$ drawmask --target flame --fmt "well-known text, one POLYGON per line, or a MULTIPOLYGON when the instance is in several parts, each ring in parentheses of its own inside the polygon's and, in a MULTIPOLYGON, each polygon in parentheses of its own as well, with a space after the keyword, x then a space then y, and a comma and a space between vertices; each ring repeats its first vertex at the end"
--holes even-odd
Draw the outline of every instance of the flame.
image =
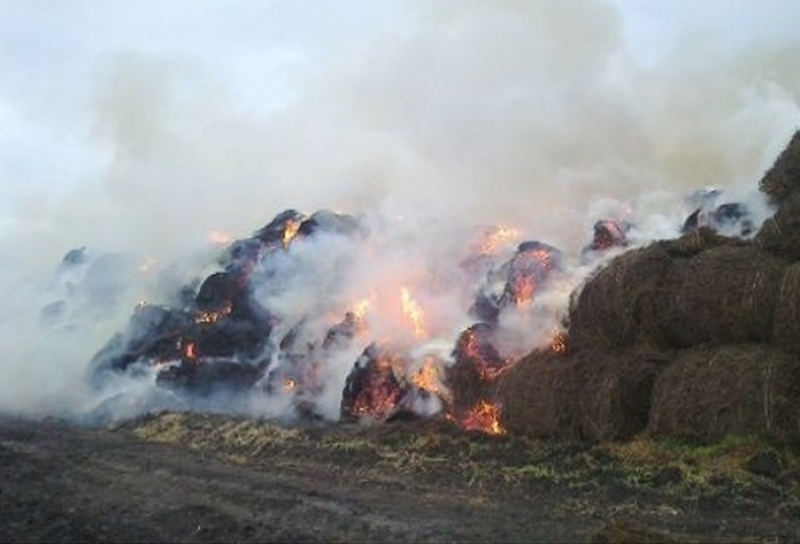
POLYGON ((495 435, 503 435, 507 432, 500 422, 500 407, 481 398, 471 410, 469 410, 459 423, 465 430, 476 430, 495 435))
POLYGON ((443 384, 441 378, 441 368, 438 360, 431 356, 427 356, 420 367, 411 375, 410 380, 414 385, 421 389, 437 395, 447 400, 451 400, 451 393, 443 384))
POLYGON ((217 322, 221 318, 226 316, 231 313, 232 309, 232 305, 229 303, 225 303, 227 304, 218 310, 214 311, 200 312, 195 318, 195 323, 201 323, 212 324, 217 322))
POLYGON ((401 291, 401 300, 403 312, 411 322, 413 333, 418 338, 423 338, 427 336, 424 317, 425 315, 421 307, 412 297, 408 288, 402 286, 401 291))
POLYGON ((196 345, 192 341, 184 346, 184 354, 185 358, 191 360, 195 360, 197 357, 196 345))
POLYGON ((287 376, 283 381, 283 387, 285 392, 290 393, 294 392, 297 388, 298 385, 296 380, 287 376))
POLYGON ((554 329, 550 337, 549 342, 551 350, 556 353, 562 354, 566 353, 568 347, 567 342, 567 338, 563 331, 554 329))
POLYGON ((284 227, 283 246, 287 250, 292 241, 296 236, 302 223, 299 220, 291 219, 286 221, 284 227))
POLYGON ((509 227, 497 226, 494 230, 486 234, 484 239, 480 245, 479 253, 486 255, 495 253, 500 246, 512 240, 517 239, 521 236, 521 232, 517 229, 509 227))
POLYGON ((365 321, 367 311, 370 306, 370 301, 366 298, 360 300, 354 304, 352 312, 357 321, 360 323, 365 321))
POLYGON ((532 302, 536 291, 536 283, 531 277, 520 277, 514 282, 513 297, 515 306, 527 306, 532 302))
POLYGON ((218 245, 224 245, 228 244, 233 241, 233 236, 227 233, 220 231, 215 230, 210 232, 208 236, 208 240, 213 244, 218 245))

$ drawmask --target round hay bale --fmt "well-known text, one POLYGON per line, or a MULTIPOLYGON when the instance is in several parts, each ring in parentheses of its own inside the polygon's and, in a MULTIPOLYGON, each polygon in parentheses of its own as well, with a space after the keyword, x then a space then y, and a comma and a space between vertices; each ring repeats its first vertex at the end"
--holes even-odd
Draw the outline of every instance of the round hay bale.
POLYGON ((627 439, 647 428, 652 386, 664 360, 662 356, 629 350, 623 352, 587 351, 563 357, 543 352, 534 353, 516 365, 500 380, 497 390, 497 397, 502 407, 501 422, 509 432, 535 437, 551 437, 594 441, 627 439))
POLYGON ((656 333, 657 329, 653 320, 652 301, 662 296, 661 279, 670 267, 672 260, 663 247, 655 244, 644 248, 632 250, 615 258, 606 266, 598 270, 572 298, 569 313, 569 332, 572 346, 576 349, 605 347, 610 348, 630 346, 639 341, 646 342, 648 337, 656 333))
POLYGON ((654 316, 659 330, 658 338, 672 348, 685 348, 711 342, 719 343, 760 341, 767 342, 771 341, 773 316, 780 283, 786 263, 750 245, 726 245, 711 248, 690 258, 676 260, 668 270, 653 305, 654 316))
POLYGON ((577 398, 577 374, 574 370, 574 361, 572 357, 561 357, 550 351, 536 351, 513 366, 498 382, 496 396, 501 406, 501 424, 511 434, 516 434, 539 438, 555 438, 576 439, 580 437, 580 430, 578 426, 577 404, 570 400, 577 398))
POLYGON ((784 272, 777 297, 773 322, 773 345, 791 354, 800 355, 800 262, 787 267, 784 272))
POLYGON ((653 392, 649 429, 655 436, 683 439, 713 444, 727 435, 756 435, 796 444, 800 436, 800 360, 765 344, 752 343, 710 347, 698 347, 678 353, 673 363, 663 370, 656 380, 653 392))
POLYGON ((755 237, 755 241, 761 249, 779 257, 794 261, 800 260, 800 194, 793 194, 784 201, 772 217, 765 220, 755 237))
POLYGON ((760 190, 768 195, 773 202, 780 202, 786 199, 790 194, 794 194, 800 192, 800 130, 793 135, 787 146, 778 157, 773 165, 765 174, 759 183, 760 190))

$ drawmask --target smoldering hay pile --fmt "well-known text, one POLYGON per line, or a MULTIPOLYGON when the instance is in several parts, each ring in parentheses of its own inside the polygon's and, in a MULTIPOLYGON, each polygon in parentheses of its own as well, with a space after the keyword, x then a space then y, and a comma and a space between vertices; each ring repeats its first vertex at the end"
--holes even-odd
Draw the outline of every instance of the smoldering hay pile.
MULTIPOLYGON (((730 433, 761 434, 791 443, 800 438, 800 325, 800 243, 794 239, 793 226, 800 216, 800 132, 760 183, 777 212, 756 231, 745 206, 732 201, 717 206, 715 192, 702 193, 703 202, 685 221, 681 237, 642 245, 628 239, 634 226, 619 218, 600 218, 580 257, 586 269, 597 268, 582 284, 570 275, 569 256, 547 243, 498 226, 483 232, 473 242, 438 252, 436 262, 424 261, 426 241, 416 240, 397 254, 380 232, 398 227, 378 224, 368 218, 323 209, 309 215, 289 208, 246 238, 226 242, 211 273, 198 274, 162 303, 140 302, 127 325, 93 357, 88 378, 105 399, 88 417, 92 422, 123 418, 156 409, 220 410, 302 421, 386 422, 401 418, 445 418, 465 429, 594 440, 626 438, 645 430, 661 435, 712 441, 730 433), (159 395, 141 398, 105 394, 121 378, 155 384, 159 395)), ((65 256, 64 268, 82 264, 82 249, 65 256)), ((45 312, 60 313, 58 304, 45 312)))
POLYGON ((657 436, 712 442, 730 434, 757 435, 792 444, 800 443, 800 227, 800 136, 797 132, 758 185, 777 209, 752 238, 728 237, 702 225, 677 239, 659 241, 622 253, 597 270, 572 297, 569 310, 569 349, 562 353, 537 350, 506 372, 497 383, 497 395, 503 407, 501 420, 510 432, 591 440, 623 439, 645 430, 657 436))

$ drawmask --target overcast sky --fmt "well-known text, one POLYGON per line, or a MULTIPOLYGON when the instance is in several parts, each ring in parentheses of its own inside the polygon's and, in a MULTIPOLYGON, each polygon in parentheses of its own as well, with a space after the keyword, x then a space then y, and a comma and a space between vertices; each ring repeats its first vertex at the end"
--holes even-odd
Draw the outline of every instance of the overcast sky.
POLYGON ((799 124, 800 75, 796 68, 800 3, 789 0, 648 1, 644 0, 494 1, 462 0, 403 1, 313 0, 226 1, 170 0, 161 2, 0 0, 0 234, 38 236, 54 254, 80 243, 165 245, 165 252, 217 228, 243 235, 288 206, 311 212, 323 206, 351 211, 382 206, 396 214, 419 208, 445 216, 516 222, 538 216, 531 228, 562 230, 566 244, 594 220, 586 214, 601 197, 620 198, 661 190, 687 191, 700 186, 753 181, 799 124), (569 210, 546 222, 544 213, 567 206, 569 210))

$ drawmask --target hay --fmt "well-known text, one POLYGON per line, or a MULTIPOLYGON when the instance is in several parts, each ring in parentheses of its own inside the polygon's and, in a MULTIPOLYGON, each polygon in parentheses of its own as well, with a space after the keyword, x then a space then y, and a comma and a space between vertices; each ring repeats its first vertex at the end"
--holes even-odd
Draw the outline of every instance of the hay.
POLYGON ((662 344, 671 348, 685 348, 711 342, 743 342, 756 341, 769 342, 771 338, 773 317, 780 282, 786 265, 784 261, 766 254, 754 246, 726 245, 711 248, 690 258, 676 259, 663 278, 662 288, 652 304, 659 333, 657 337, 662 344))
POLYGON ((658 354, 630 350, 622 352, 584 352, 561 357, 547 352, 536 352, 519 363, 500 379, 497 390, 497 397, 502 407, 502 423, 509 432, 540 438, 555 438, 593 441, 627 439, 646 428, 649 415, 651 392, 656 377, 665 359, 658 354))
POLYGON ((800 260, 800 194, 794 194, 786 199, 772 217, 765 220, 755 237, 755 241, 762 249, 775 255, 792 261, 800 260))
POLYGON ((791 195, 800 193, 800 130, 793 135, 787 146, 778 157, 773 165, 765 174, 759 184, 760 190, 769 196, 772 203, 778 203, 783 201, 791 195))
POLYGON ((779 350, 763 344, 736 344, 716 347, 698 347, 678 353, 674 361, 657 378, 653 392, 649 429, 655 436, 685 439, 705 443, 715 442, 728 435, 754 435, 796 444, 800 438, 798 423, 800 416, 800 361, 779 350))
POLYGON ((800 355, 800 262, 786 268, 781 282, 775 308, 773 323, 773 345, 793 355, 800 355))
POLYGON ((569 313, 570 344, 576 349, 599 347, 613 348, 630 346, 638 342, 647 343, 647 338, 657 332, 653 322, 652 300, 666 296, 661 287, 661 280, 673 262, 663 247, 655 244, 648 247, 627 252, 615 258, 606 266, 598 270, 572 298, 569 313))

